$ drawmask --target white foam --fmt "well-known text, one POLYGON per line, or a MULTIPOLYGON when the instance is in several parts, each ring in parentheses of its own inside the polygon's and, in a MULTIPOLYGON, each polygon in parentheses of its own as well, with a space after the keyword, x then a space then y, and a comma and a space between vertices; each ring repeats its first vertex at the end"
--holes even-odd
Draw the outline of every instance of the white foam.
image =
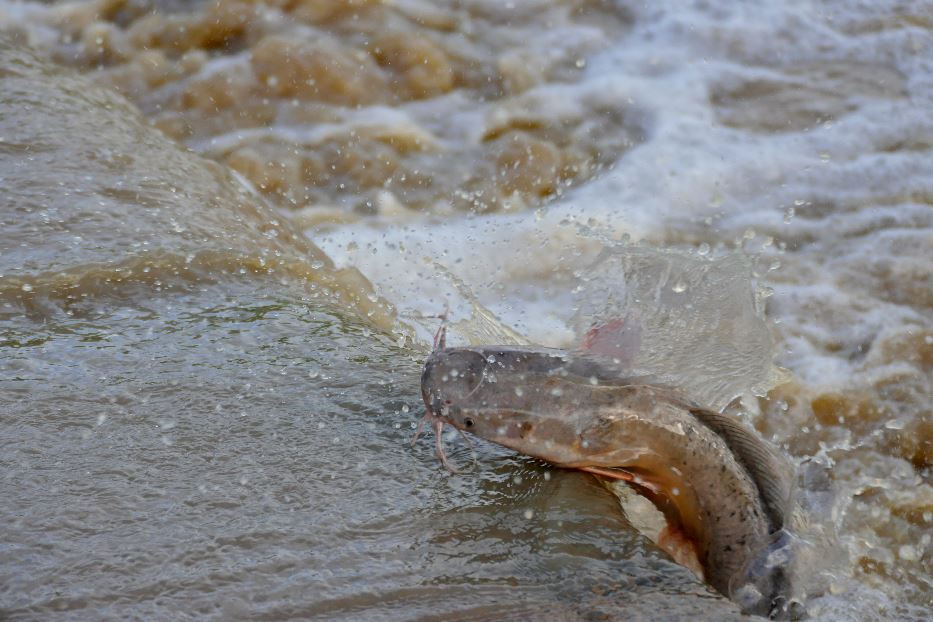
MULTIPOLYGON (((921 86, 930 62, 918 60, 910 37, 893 31, 848 35, 826 16, 860 24, 876 9, 836 4, 819 11, 805 3, 745 7, 716 5, 704 9, 673 2, 630 7, 636 19, 632 33, 587 61, 584 79, 578 84, 545 86, 529 95, 553 103, 553 118, 567 114, 566 107, 614 106, 646 133, 646 141, 631 150, 610 170, 538 211, 415 223, 401 229, 359 224, 316 238, 337 262, 355 264, 403 311, 436 312, 441 298, 452 295, 453 287, 433 277, 425 256, 446 266, 508 322, 521 323, 532 340, 557 346, 569 333, 558 328, 569 316, 562 284, 572 285, 572 274, 591 262, 600 244, 578 233, 577 224, 586 224, 616 237, 624 233, 659 246, 684 243, 679 231, 690 230, 694 240, 728 244, 746 233, 805 241, 818 238, 824 249, 804 261, 813 272, 797 279, 780 269, 773 275, 776 294, 771 310, 788 335, 781 361, 809 381, 842 382, 853 373, 853 364, 823 349, 820 344, 872 334, 882 326, 918 318, 909 307, 863 297, 837 283, 844 266, 827 265, 825 253, 838 246, 855 260, 876 253, 876 239, 857 235, 882 223, 888 228, 875 236, 889 236, 898 222, 912 235, 933 228, 929 206, 909 199, 933 192, 933 161, 917 151, 888 148, 908 140, 930 143, 933 129, 929 107, 916 106, 914 86, 921 86), (768 134, 718 124, 709 94, 720 84, 773 76, 821 62, 884 64, 902 75, 910 96, 854 96, 846 114, 806 130, 768 134), (828 300, 840 308, 860 307, 849 327, 811 321, 806 306, 828 300), (828 217, 813 218, 808 204, 821 200, 833 202, 828 217), (544 283, 552 289, 545 298, 529 294, 544 283), (784 219, 795 202, 803 202, 788 224, 784 219), (351 241, 359 246, 357 253, 345 250, 351 241), (862 21, 852 11, 866 12, 862 21)), ((804 72, 795 76, 810 88, 822 87, 804 72)))

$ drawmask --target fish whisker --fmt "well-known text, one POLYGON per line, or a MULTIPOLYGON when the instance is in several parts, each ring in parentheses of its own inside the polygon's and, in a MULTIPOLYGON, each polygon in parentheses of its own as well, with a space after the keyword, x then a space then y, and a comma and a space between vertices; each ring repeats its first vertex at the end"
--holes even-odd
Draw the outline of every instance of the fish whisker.
POLYGON ((433 342, 433 347, 432 351, 436 352, 440 349, 446 348, 447 323, 449 312, 449 308, 448 304, 445 304, 444 312, 437 317, 441 320, 441 324, 435 334, 433 342))
MULTIPOLYGON (((443 438, 442 434, 445 423, 440 417, 435 417, 433 424, 433 428, 435 433, 435 446, 436 454, 444 467, 450 472, 456 474, 464 474, 474 471, 476 461, 474 452, 473 466, 468 471, 464 471, 451 465, 447 458, 443 448, 443 438)), ((462 431, 455 427, 460 434, 466 438, 462 431)), ((472 442, 467 439, 471 447, 472 449, 472 442)))
POLYGON ((435 419, 435 415, 429 410, 421 419, 418 424, 414 435, 410 442, 410 446, 414 447, 417 441, 423 433, 425 424, 430 421, 433 422, 435 419))
POLYGON ((441 418, 436 415, 428 408, 426 413, 419 422, 414 435, 410 442, 410 446, 414 446, 423 433, 426 424, 430 423, 435 435, 435 451, 438 458, 446 469, 452 473, 461 474, 472 472, 476 466, 476 458, 472 440, 461 430, 455 427, 460 434, 467 442, 473 455, 473 463, 471 467, 468 471, 458 469, 450 464, 443 447, 443 430, 445 423, 441 418))

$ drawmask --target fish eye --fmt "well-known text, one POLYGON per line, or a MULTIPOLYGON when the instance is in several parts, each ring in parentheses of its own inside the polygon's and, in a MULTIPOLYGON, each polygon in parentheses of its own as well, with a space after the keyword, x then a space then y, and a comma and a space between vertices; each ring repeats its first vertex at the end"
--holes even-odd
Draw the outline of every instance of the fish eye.
POLYGON ((474 419, 468 417, 464 419, 464 426, 467 427, 472 427, 474 424, 474 419))

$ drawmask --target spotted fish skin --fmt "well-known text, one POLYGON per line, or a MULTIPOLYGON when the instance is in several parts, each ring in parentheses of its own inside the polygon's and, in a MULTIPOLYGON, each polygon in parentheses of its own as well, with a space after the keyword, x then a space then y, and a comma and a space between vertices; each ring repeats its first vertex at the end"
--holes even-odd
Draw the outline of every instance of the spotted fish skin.
POLYGON ((651 384, 649 378, 619 377, 617 371, 596 361, 561 351, 487 347, 483 348, 448 348, 434 352, 425 362, 421 390, 430 409, 451 425, 512 449, 567 468, 621 469, 636 476, 641 483, 635 487, 663 512, 670 525, 680 529, 694 543, 707 583, 731 598, 747 583, 751 569, 755 569, 754 587, 762 597, 746 608, 750 613, 775 614, 791 589, 782 568, 762 568, 761 561, 784 532, 791 505, 793 472, 788 460, 754 431, 733 418, 701 408, 672 389, 651 384))

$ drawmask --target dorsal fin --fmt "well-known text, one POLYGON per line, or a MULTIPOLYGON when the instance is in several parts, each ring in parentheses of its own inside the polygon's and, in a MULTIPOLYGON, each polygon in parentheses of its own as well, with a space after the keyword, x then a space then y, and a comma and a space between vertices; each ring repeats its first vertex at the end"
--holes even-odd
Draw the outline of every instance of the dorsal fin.
POLYGON ((729 416, 699 408, 691 408, 690 412, 700 421, 723 439, 757 486, 766 513, 771 523, 771 531, 774 532, 785 527, 791 508, 794 483, 794 469, 788 460, 751 430, 737 420, 729 416))

